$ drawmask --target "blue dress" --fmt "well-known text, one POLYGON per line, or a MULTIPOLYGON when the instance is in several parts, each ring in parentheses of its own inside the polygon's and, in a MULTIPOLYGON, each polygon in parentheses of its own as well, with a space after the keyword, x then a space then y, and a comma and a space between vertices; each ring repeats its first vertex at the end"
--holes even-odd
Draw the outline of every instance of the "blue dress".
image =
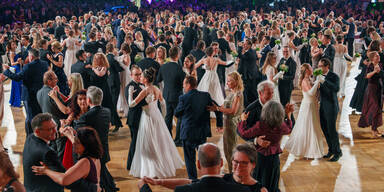
MULTIPOLYGON (((9 102, 12 107, 21 107, 21 101, 22 85, 22 81, 16 81, 12 80, 11 87, 11 93, 9 102)), ((21 68, 20 64, 18 64, 16 65, 11 67, 15 68, 15 73, 19 73, 21 70, 21 68)), ((21 58, 21 56, 20 54, 16 54, 14 58, 14 62, 16 62, 18 58, 21 58)))
MULTIPOLYGON (((64 68, 64 64, 63 67, 58 67, 56 65, 52 64, 52 69, 55 73, 58 79, 58 81, 57 85, 59 88, 61 93, 67 96, 69 95, 70 91, 68 84, 67 77, 64 72, 63 68, 64 68)), ((54 55, 52 59, 56 61, 60 60, 59 59, 59 55, 63 56, 64 57, 62 53, 57 53, 59 54, 54 55)))

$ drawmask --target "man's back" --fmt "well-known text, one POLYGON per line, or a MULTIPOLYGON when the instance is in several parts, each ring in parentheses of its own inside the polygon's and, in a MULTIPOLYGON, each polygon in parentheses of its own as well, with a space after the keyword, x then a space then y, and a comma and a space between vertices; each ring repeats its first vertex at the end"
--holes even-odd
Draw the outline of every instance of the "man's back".
POLYGON ((182 93, 182 85, 185 74, 182 69, 180 65, 174 62, 168 62, 161 66, 159 70, 157 81, 159 82, 164 81, 164 86, 163 95, 165 100, 168 101, 173 102, 178 100, 178 98, 182 93))
POLYGON ((250 190, 246 187, 241 185, 228 183, 223 180, 222 178, 216 177, 203 177, 202 179, 194 183, 182 186, 176 187, 174 191, 177 192, 250 192, 250 190))
POLYGON ((32 134, 27 138, 24 146, 23 157, 24 184, 28 192, 54 192, 52 191, 58 192, 63 191, 63 187, 56 183, 47 176, 39 176, 35 175, 32 171, 32 166, 40 166, 40 162, 42 162, 48 166, 51 170, 62 172, 66 171, 58 160, 57 154, 41 139, 32 134))
MULTIPOLYGON (((66 119, 66 115, 60 111, 60 110, 53 99, 47 94, 53 89, 45 85, 37 92, 37 99, 41 109, 43 113, 48 113, 52 114, 53 118, 58 125, 59 125, 60 121, 58 120, 62 119, 66 119)), ((58 96, 59 100, 61 100, 60 96, 58 96)))

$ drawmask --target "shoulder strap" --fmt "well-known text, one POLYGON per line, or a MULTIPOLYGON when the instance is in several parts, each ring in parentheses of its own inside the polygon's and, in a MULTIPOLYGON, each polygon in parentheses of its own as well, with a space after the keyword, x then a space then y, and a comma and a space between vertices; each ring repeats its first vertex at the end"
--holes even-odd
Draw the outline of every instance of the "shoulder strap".
POLYGON ((14 178, 12 179, 6 184, 4 188, 7 188, 11 186, 13 182, 14 182, 18 179, 14 178))

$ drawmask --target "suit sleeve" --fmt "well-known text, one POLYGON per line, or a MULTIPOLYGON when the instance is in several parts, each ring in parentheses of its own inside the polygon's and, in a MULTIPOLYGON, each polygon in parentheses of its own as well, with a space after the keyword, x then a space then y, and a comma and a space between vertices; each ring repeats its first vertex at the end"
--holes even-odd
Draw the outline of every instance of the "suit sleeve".
MULTIPOLYGON (((219 111, 215 111, 214 114, 215 112, 216 120, 216 127, 223 127, 223 113, 219 111)), ((220 106, 216 103, 217 102, 213 100, 209 94, 208 92, 207 94, 209 98, 209 105, 207 106, 212 106, 214 104, 218 106, 220 106)))
POLYGON ((244 112, 248 112, 254 110, 255 109, 257 105, 256 106, 257 101, 258 100, 255 101, 250 104, 245 108, 244 112))
POLYGON ((20 81, 24 80, 26 73, 26 72, 29 68, 29 65, 25 65, 27 66, 23 67, 22 71, 18 73, 12 73, 9 69, 5 71, 4 70, 4 75, 15 81, 20 81))
POLYGON ((333 74, 332 77, 325 81, 324 81, 323 85, 326 89, 331 90, 334 92, 338 92, 339 90, 339 77, 335 74, 333 74))
POLYGON ((174 192, 188 192, 192 191, 192 189, 190 185, 186 185, 182 186, 179 186, 175 188, 174 192))
POLYGON ((178 117, 182 116, 184 112, 185 108, 184 102, 184 98, 185 97, 181 96, 180 95, 178 104, 175 110, 175 116, 178 117))
POLYGON ((292 59, 289 66, 291 68, 289 69, 287 74, 284 74, 283 79, 286 80, 293 80, 295 76, 296 70, 296 62, 292 59))
POLYGON ((44 155, 43 159, 43 163, 48 166, 51 170, 59 172, 65 172, 65 169, 59 160, 58 156, 57 155, 54 151, 50 150, 44 155))
POLYGON ((163 81, 162 72, 162 67, 160 67, 159 70, 158 75, 156 80, 158 84, 159 83, 162 81, 163 81))

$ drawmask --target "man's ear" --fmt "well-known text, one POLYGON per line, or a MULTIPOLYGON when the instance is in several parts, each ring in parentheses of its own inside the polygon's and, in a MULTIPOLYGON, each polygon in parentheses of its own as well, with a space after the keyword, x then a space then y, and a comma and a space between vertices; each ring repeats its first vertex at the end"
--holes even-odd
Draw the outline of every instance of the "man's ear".
POLYGON ((201 168, 201 165, 199 159, 197 162, 197 167, 200 171, 201 168))
POLYGON ((223 160, 222 157, 220 161, 222 161, 220 163, 220 167, 223 167, 223 160))

